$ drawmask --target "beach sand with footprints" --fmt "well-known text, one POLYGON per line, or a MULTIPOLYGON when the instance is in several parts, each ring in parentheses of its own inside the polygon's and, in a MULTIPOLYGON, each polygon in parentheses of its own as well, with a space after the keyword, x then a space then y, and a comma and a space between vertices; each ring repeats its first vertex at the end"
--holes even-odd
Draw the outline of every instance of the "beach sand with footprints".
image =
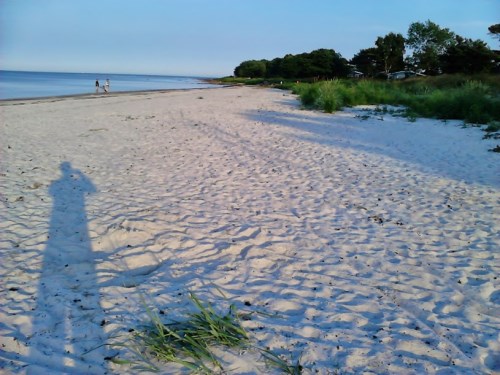
MULTIPOLYGON (((144 300, 162 312, 165 321, 179 319, 192 309, 189 291, 223 309, 232 304, 251 318, 241 322, 254 344, 290 358, 299 359, 305 374, 492 374, 500 372, 500 156, 487 150, 495 147, 495 140, 483 140, 479 128, 464 128, 460 122, 419 119, 414 122, 369 108, 351 108, 333 115, 301 109, 298 99, 287 91, 233 86, 228 88, 0 102, 1 175, 0 246, 0 372, 7 374, 115 374, 138 373, 128 365, 115 364, 113 360, 131 357, 126 348, 104 345, 124 341, 147 317, 144 300)), ((267 367, 257 352, 218 350, 227 374, 271 374, 280 372, 267 367)), ((164 363, 160 374, 182 374, 180 366, 164 363)))

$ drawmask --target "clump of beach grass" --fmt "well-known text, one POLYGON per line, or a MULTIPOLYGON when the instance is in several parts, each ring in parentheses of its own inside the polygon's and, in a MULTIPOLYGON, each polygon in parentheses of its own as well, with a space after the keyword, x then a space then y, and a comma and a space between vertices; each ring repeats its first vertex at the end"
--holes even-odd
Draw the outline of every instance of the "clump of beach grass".
POLYGON ((300 98, 305 107, 321 109, 326 112, 333 112, 349 106, 362 105, 388 105, 403 106, 407 108, 407 113, 413 117, 417 116, 447 120, 452 119, 463 120, 469 123, 486 124, 500 120, 500 102, 499 85, 496 79, 484 79, 484 77, 472 77, 468 78, 461 77, 435 77, 421 78, 400 82, 391 82, 375 80, 336 80, 319 82, 312 84, 302 83, 295 86, 294 91, 300 98))
POLYGON ((189 293, 189 297, 197 312, 187 314, 187 319, 180 321, 175 321, 164 323, 158 312, 143 301, 149 321, 142 327, 136 330, 131 328, 132 334, 128 341, 114 346, 125 347, 131 351, 136 360, 121 360, 113 358, 114 363, 132 365, 136 370, 160 371, 159 362, 171 362, 181 365, 195 373, 204 374, 213 374, 217 372, 223 372, 223 367, 220 361, 213 352, 214 347, 234 348, 250 350, 254 350, 260 353, 268 365, 280 370, 286 374, 301 374, 302 368, 298 360, 293 365, 269 349, 262 349, 252 344, 248 334, 241 324, 241 319, 250 315, 238 313, 235 305, 231 304, 226 314, 221 314, 209 303, 203 302, 193 293, 189 293))
POLYGON ((300 358, 294 362, 291 357, 289 361, 283 358, 272 351, 268 349, 259 349, 261 354, 269 365, 282 371, 282 373, 290 375, 301 375, 303 367, 300 363, 300 358))
MULTIPOLYGON (((243 347, 248 343, 248 335, 241 325, 235 307, 231 305, 227 314, 217 313, 210 304, 204 305, 193 292, 188 295, 198 311, 188 315, 187 321, 163 323, 158 313, 146 304, 146 311, 150 321, 133 335, 131 347, 142 363, 147 363, 151 365, 154 361, 173 362, 181 365, 193 371, 204 374, 212 374, 214 368, 222 369, 222 365, 212 352, 210 346, 243 347)), ((156 364, 151 369, 159 370, 156 364)))
POLYGON ((493 133, 500 132, 500 121, 493 121, 488 124, 488 126, 483 130, 488 133, 493 133))

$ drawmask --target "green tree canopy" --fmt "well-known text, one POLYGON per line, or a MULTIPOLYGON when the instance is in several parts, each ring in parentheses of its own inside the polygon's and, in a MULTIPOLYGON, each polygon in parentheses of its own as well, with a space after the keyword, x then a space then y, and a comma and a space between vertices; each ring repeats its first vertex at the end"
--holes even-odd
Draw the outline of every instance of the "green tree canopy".
MULTIPOLYGON (((362 49, 352 58, 351 63, 367 76, 375 76, 380 72, 387 73, 405 69, 406 64, 429 75, 444 73, 462 73, 471 74, 481 72, 499 71, 499 51, 491 51, 484 41, 462 38, 446 28, 443 28, 429 20, 424 23, 416 22, 410 24, 406 40, 401 34, 391 33, 376 39, 374 47, 362 49), (404 59, 405 45, 412 54, 404 59)), ((346 77, 351 70, 346 59, 332 49, 318 49, 308 53, 290 54, 270 60, 251 60, 245 61, 235 68, 234 73, 236 77, 305 79, 309 78, 326 79, 337 77, 346 77)), ((500 35, 500 23, 489 27, 489 32, 496 36, 500 35)))
POLYGON ((378 60, 378 68, 386 73, 387 73, 404 69, 404 63, 405 41, 404 37, 400 34, 390 33, 383 37, 378 37, 375 43, 378 60))
POLYGON ((496 56, 495 52, 491 51, 485 42, 478 40, 467 39, 457 36, 455 39, 455 43, 449 46, 445 53, 441 57, 442 67, 444 73, 461 73, 472 74, 492 71, 495 67, 495 62, 496 56))
POLYGON ((492 35, 500 40, 500 24, 493 24, 495 25, 491 25, 488 29, 490 34, 492 35))
POLYGON ((235 76, 242 77, 266 77, 270 78, 274 77, 291 78, 322 78, 345 77, 349 71, 347 60, 343 58, 340 54, 331 49, 319 49, 308 53, 304 53, 296 55, 288 54, 282 58, 276 58, 270 61, 266 60, 251 60, 242 62, 235 70, 235 76))
POLYGON ((242 77, 264 77, 266 74, 266 60, 249 60, 243 62, 237 67, 236 67, 234 72, 235 76, 242 77))
POLYGON ((268 77, 281 77, 281 67, 283 62, 283 58, 276 58, 272 60, 267 62, 267 72, 266 72, 268 77))
POLYGON ((367 76, 371 76, 372 77, 376 75, 380 70, 378 69, 379 63, 379 58, 378 49, 374 47, 371 48, 363 49, 358 52, 351 60, 351 64, 355 65, 357 69, 363 73, 367 76))
POLYGON ((444 29, 429 20, 424 23, 418 22, 412 23, 409 27, 406 43, 413 51, 413 55, 410 60, 415 67, 423 71, 427 74, 437 74, 441 72, 441 65, 440 67, 441 57, 449 47, 455 43, 455 34, 445 27, 444 29))
POLYGON ((290 54, 287 54, 282 60, 280 68, 278 72, 278 76, 281 76, 287 78, 295 78, 300 77, 302 61, 301 63, 301 57, 290 54))

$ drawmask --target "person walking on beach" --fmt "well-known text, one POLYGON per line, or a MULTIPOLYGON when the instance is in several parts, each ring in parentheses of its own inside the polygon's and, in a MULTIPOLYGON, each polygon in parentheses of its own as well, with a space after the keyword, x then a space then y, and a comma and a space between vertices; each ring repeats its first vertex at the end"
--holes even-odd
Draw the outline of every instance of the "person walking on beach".
POLYGON ((109 83, 109 79, 106 79, 105 86, 104 84, 104 89, 105 93, 108 93, 109 92, 109 88, 110 84, 109 83))
POLYGON ((100 88, 99 81, 96 79, 95 85, 96 89, 96 95, 99 91, 99 86, 100 88))

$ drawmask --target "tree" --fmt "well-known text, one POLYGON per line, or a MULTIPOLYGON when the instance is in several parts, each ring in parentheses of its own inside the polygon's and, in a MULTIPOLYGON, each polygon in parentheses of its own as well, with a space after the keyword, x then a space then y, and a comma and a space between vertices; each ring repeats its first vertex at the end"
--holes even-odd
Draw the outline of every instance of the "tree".
POLYGON ((249 60, 243 62, 237 67, 236 67, 234 72, 235 76, 240 77, 264 77, 266 74, 266 66, 267 60, 249 60))
POLYGON ((276 58, 272 60, 267 62, 266 67, 266 76, 269 77, 281 77, 281 66, 283 59, 281 58, 276 58))
POLYGON ((305 71, 303 77, 320 77, 331 78, 333 75, 333 63, 335 56, 335 51, 327 49, 319 49, 313 51, 307 55, 306 59, 308 62, 308 71, 305 71))
POLYGON ((500 24, 494 24, 496 25, 491 25, 488 29, 490 34, 494 37, 498 38, 500 42, 500 24))
POLYGON ((411 59, 412 64, 427 74, 438 74, 442 71, 441 66, 441 57, 446 51, 455 41, 455 34, 446 28, 442 29, 436 24, 429 20, 424 23, 417 22, 413 23, 409 26, 406 43, 413 51, 413 55, 411 59))
POLYGON ((288 54, 282 58, 276 58, 270 61, 266 60, 250 60, 242 62, 234 71, 235 76, 240 77, 263 77, 274 78, 278 77, 287 78, 323 78, 346 77, 349 71, 347 60, 343 58, 340 54, 331 49, 319 49, 308 53, 304 53, 296 55, 288 54))
POLYGON ((332 78, 335 77, 345 77, 348 73, 348 67, 347 60, 343 58, 340 54, 331 49, 317 49, 308 54, 303 54, 303 60, 305 63, 305 68, 302 73, 302 77, 332 78))
POLYGON ((443 73, 459 73, 472 74, 486 72, 491 72, 495 67, 495 62, 496 56, 495 52, 491 51, 485 42, 478 40, 467 39, 457 36, 454 44, 450 45, 441 58, 443 73))
POLYGON ((281 76, 285 78, 298 78, 301 70, 301 65, 298 57, 291 54, 286 54, 282 60, 281 66, 280 68, 281 74, 278 75, 281 76))
POLYGON ((378 60, 378 49, 373 46, 372 48, 362 49, 350 60, 351 64, 355 65, 357 69, 363 73, 367 76, 371 76, 372 77, 376 75, 379 71, 377 67, 379 65, 378 60))
POLYGON ((400 34, 389 33, 384 37, 378 37, 375 43, 378 60, 378 68, 386 73, 390 73, 390 72, 404 69, 404 63, 405 41, 404 37, 400 34))
POLYGON ((333 77, 343 78, 347 77, 351 70, 348 63, 347 59, 343 58, 341 54, 337 53, 333 50, 332 49, 333 53, 332 74, 333 77))

